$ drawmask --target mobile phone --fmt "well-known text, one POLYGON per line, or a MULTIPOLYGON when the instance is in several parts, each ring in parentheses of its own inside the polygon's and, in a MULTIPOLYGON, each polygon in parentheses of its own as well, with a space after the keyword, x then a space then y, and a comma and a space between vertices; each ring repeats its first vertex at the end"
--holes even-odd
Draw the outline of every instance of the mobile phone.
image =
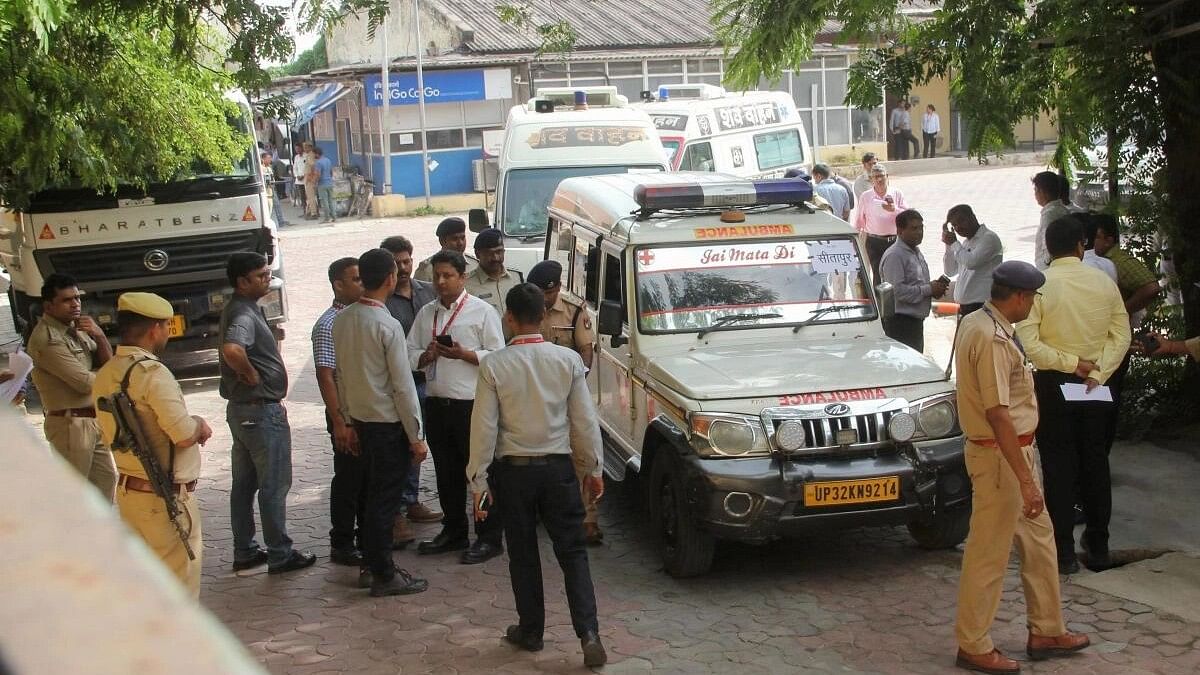
POLYGON ((478 511, 486 512, 490 510, 492 506, 492 500, 489 492, 485 491, 480 496, 476 509, 478 511))
POLYGON ((445 347, 453 347, 453 341, 451 335, 441 334, 443 335, 438 335, 434 338, 439 344, 445 347))
POLYGON ((1160 341, 1153 334, 1147 333, 1141 333, 1136 336, 1136 340, 1141 343, 1145 353, 1148 355, 1157 352, 1161 345, 1160 341))
POLYGON ((944 274, 939 277, 937 281, 938 281, 945 284, 949 284, 951 280, 950 279, 949 277, 944 274))

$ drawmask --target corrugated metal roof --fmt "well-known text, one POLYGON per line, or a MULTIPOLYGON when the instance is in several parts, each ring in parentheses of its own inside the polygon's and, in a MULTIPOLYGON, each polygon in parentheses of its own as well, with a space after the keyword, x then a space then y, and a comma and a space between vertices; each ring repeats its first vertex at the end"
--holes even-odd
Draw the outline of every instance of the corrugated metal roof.
MULTIPOLYGON (((708 3, 703 0, 527 0, 534 25, 567 21, 576 32, 576 49, 712 44, 713 40, 708 3)), ((536 34, 500 21, 494 2, 480 2, 476 0, 425 0, 464 29, 474 31, 473 38, 465 46, 472 52, 503 52, 534 51, 542 45, 536 34)))

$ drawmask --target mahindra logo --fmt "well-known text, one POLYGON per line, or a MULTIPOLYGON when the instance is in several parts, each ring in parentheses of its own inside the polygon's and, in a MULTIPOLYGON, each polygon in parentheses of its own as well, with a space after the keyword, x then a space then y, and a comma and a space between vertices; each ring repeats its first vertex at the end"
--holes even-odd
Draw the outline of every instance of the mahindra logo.
POLYGON ((838 417, 848 415, 850 412, 850 408, 847 404, 841 403, 827 405, 824 409, 825 414, 834 417, 838 417))
POLYGON ((168 254, 164 251, 160 249, 154 249, 147 252, 143 258, 143 263, 146 269, 153 272, 158 272, 162 271, 168 266, 169 260, 168 254))

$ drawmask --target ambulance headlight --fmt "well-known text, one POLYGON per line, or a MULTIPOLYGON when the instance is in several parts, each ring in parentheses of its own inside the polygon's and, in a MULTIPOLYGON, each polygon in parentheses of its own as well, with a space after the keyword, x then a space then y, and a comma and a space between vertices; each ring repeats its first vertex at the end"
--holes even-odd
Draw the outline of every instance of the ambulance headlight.
POLYGON ((690 416, 691 436, 692 445, 699 456, 706 457, 743 457, 770 454, 770 449, 768 445, 765 431, 759 418, 750 416, 715 413, 695 413, 690 416))
POLYGON ((803 425, 799 420, 787 420, 782 422, 776 427, 774 436, 776 445, 782 450, 787 451, 794 451, 805 447, 807 439, 803 425))
POLYGON ((922 431, 927 438, 938 438, 948 436, 955 430, 956 416, 953 403, 948 400, 942 400, 932 404, 923 406, 918 413, 918 420, 922 431))
POLYGON ((915 418, 910 414, 903 412, 899 412, 892 415, 887 425, 889 436, 894 440, 900 442, 906 442, 910 440, 915 436, 917 429, 917 423, 915 418))

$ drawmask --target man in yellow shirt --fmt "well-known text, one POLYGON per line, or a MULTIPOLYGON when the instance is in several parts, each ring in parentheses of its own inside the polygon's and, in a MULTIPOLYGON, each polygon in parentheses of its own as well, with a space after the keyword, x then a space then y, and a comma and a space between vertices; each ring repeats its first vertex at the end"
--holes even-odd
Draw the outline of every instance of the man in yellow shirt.
POLYGON ((1017 333, 1037 372, 1035 376, 1036 392, 1041 414, 1036 436, 1043 466, 1047 507, 1054 525, 1060 574, 1078 572, 1073 533, 1076 495, 1083 508, 1087 524, 1081 542, 1093 567, 1108 567, 1108 527, 1111 514, 1111 485, 1105 431, 1108 417, 1117 413, 1111 400, 1071 400, 1067 390, 1073 386, 1090 392, 1105 384, 1120 365, 1130 345, 1131 337, 1127 313, 1118 288, 1103 272, 1083 264, 1083 225, 1075 216, 1066 216, 1051 223, 1046 230, 1046 247, 1053 260, 1045 272, 1046 282, 1027 319, 1018 325, 1017 333))

